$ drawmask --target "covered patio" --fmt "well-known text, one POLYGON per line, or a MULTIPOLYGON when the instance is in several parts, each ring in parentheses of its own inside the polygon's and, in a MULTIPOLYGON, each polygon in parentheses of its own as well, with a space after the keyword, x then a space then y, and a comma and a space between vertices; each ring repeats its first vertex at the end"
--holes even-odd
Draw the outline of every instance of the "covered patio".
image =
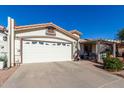
POLYGON ((81 53, 80 54, 81 59, 92 60, 98 62, 103 62, 103 57, 106 57, 107 52, 110 52, 111 54, 111 56, 116 57, 123 55, 119 53, 118 48, 121 46, 123 46, 121 42, 116 40, 105 40, 101 39, 97 40, 85 39, 84 40, 80 40, 81 53))

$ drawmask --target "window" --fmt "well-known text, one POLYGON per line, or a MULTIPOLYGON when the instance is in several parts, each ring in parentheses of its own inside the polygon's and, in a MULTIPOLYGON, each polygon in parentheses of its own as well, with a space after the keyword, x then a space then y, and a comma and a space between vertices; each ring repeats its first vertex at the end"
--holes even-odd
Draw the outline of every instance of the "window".
POLYGON ((63 43, 61 44, 64 46, 67 44, 63 43))
POLYGON ((47 41, 46 44, 47 45, 49 45, 47 41))
POLYGON ((44 43, 45 42, 41 42, 40 40, 39 44, 43 45, 44 43))
POLYGON ((26 42, 25 44, 30 44, 30 42, 26 42))
POLYGON ((32 44, 36 44, 37 42, 36 41, 32 41, 32 44))
POLYGON ((56 44, 57 43, 53 43, 54 47, 56 44))
POLYGON ((61 43, 57 43, 58 46, 62 44, 61 43))
POLYGON ((49 26, 47 31, 46 34, 49 35, 56 35, 53 27, 49 26))
POLYGON ((70 46, 68 43, 67 46, 70 46))
POLYGON ((49 25, 48 30, 52 30, 54 28, 50 26, 49 25))

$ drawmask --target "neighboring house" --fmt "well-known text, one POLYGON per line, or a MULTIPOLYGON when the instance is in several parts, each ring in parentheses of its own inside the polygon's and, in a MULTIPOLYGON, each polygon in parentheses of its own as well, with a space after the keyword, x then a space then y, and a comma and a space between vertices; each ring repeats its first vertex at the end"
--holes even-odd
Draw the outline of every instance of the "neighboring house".
POLYGON ((0 54, 5 54, 3 53, 7 54, 7 34, 6 29, 2 26, 0 26, 0 54))
POLYGON ((79 41, 81 33, 80 32, 76 30, 70 31, 68 31, 52 23, 47 23, 45 24, 37 24, 21 26, 15 26, 14 30, 15 32, 15 63, 31 63, 50 62, 71 61, 74 59, 74 53, 78 50, 79 46, 79 41))

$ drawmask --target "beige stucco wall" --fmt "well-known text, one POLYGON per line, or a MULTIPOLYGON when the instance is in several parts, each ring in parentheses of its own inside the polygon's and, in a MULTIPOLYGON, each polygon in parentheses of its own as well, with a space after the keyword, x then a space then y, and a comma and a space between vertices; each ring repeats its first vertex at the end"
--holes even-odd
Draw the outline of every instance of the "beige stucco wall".
MULTIPOLYGON (((50 36, 46 34, 47 29, 40 29, 42 30, 31 31, 29 32, 23 31, 23 33, 16 33, 15 35, 16 39, 15 37, 15 58, 17 63, 19 61, 20 63, 21 59, 21 56, 19 50, 20 52, 20 40, 16 37, 21 37, 32 36, 50 36)), ((74 39, 56 30, 55 29, 56 36, 52 36, 52 37, 56 37, 61 38, 66 40, 62 40, 54 38, 29 38, 25 40, 35 40, 48 41, 52 41, 55 42, 53 41, 58 42, 71 42, 73 45, 72 44, 73 48, 72 46, 73 50, 73 55, 77 49, 76 46, 77 42, 78 41, 74 39), (64 41, 67 40, 69 41, 64 41)))

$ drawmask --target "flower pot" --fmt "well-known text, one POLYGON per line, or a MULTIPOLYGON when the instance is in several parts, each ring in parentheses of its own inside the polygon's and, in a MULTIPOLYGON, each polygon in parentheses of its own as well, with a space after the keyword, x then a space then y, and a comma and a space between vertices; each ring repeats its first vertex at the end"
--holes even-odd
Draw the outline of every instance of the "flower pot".
POLYGON ((0 61, 0 69, 3 69, 4 67, 4 61, 0 61))

